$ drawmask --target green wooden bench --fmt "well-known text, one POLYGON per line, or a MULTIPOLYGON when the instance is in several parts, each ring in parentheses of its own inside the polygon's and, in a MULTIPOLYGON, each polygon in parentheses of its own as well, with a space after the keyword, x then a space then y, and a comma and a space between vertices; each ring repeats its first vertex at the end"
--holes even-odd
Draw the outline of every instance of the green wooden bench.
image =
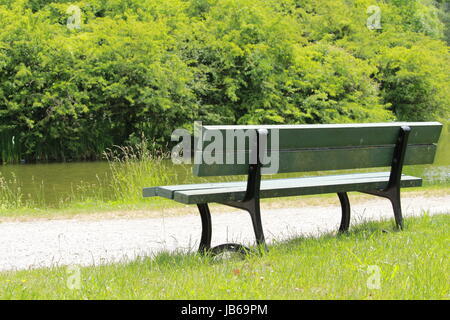
MULTIPOLYGON (((200 213, 202 225, 202 234, 199 248, 199 252, 210 251, 215 253, 225 250, 234 250, 241 251, 246 247, 236 244, 226 244, 210 248, 212 230, 209 203, 218 203, 248 211, 252 221, 257 244, 265 246, 265 241, 260 212, 260 199, 293 196, 330 193, 337 193, 342 207, 342 216, 339 232, 348 231, 350 220, 350 205, 347 192, 356 191, 387 198, 391 201, 397 226, 402 229, 402 217, 400 197, 400 188, 421 186, 422 178, 402 175, 403 165, 432 164, 436 151, 436 146, 443 126, 437 122, 398 123, 344 124, 316 125, 272 125, 250 126, 202 126, 202 136, 220 133, 226 138, 228 130, 242 130, 254 129, 257 133, 253 141, 246 141, 244 146, 235 144, 231 154, 235 159, 240 155, 245 155, 245 161, 238 164, 217 163, 209 164, 202 163, 194 164, 193 170, 195 175, 204 177, 211 176, 248 175, 247 181, 176 185, 144 188, 143 193, 144 197, 160 196, 186 204, 197 204, 200 213), (255 163, 249 161, 250 154, 264 152, 271 149, 271 139, 275 129, 278 135, 279 173, 283 173, 385 167, 392 167, 389 172, 359 173, 293 178, 261 180, 261 172, 264 167, 259 157, 255 163)), ((195 155, 201 155, 208 144, 201 139, 195 155)), ((230 150, 215 150, 224 157, 230 154, 230 150)))

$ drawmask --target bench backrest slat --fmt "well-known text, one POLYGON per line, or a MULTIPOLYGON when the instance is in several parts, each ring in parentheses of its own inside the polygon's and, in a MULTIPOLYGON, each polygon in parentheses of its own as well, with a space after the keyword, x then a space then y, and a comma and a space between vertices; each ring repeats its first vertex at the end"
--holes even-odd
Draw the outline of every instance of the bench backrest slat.
MULTIPOLYGON (((364 168, 390 166, 395 145, 401 126, 407 126, 411 127, 404 165, 423 164, 428 164, 433 162, 436 151, 436 146, 443 126, 437 122, 397 122, 393 123, 345 124, 315 125, 275 125, 253 126, 203 126, 202 131, 203 137, 222 136, 222 149, 213 151, 215 156, 222 159, 222 163, 198 163, 194 165, 194 174, 198 176, 214 176, 247 174, 249 158, 250 142, 248 137, 239 144, 235 138, 232 150, 227 150, 227 141, 238 129, 242 132, 250 132, 245 130, 267 129, 269 134, 267 143, 269 150, 276 149, 279 155, 279 173, 313 171, 364 168), (278 132, 278 148, 272 148, 272 135, 276 136, 278 132), (238 164, 236 160, 238 156, 244 154, 245 163, 238 164), (229 158, 235 159, 234 163, 226 163, 229 158)), ((197 154, 209 146, 215 139, 202 139, 199 143, 197 154)))

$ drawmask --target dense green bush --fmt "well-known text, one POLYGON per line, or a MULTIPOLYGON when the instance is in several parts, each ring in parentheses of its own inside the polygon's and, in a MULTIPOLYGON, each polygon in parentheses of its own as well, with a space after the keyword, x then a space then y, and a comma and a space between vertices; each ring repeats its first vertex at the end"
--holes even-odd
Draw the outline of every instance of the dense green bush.
POLYGON ((428 120, 448 117, 449 85, 449 53, 445 40, 446 1, 434 2, 430 0, 392 0, 388 1, 356 0, 88 0, 81 1, 15 0, 0 0, 0 144, 2 161, 91 159, 99 157, 108 146, 137 143, 142 135, 155 141, 157 146, 166 146, 174 129, 178 127, 190 128, 195 119, 209 124, 366 122, 396 120, 428 120), (366 25, 368 7, 374 4, 381 8, 381 30, 369 30, 366 25), (77 5, 81 10, 81 27, 73 29, 67 27, 69 5, 77 5))

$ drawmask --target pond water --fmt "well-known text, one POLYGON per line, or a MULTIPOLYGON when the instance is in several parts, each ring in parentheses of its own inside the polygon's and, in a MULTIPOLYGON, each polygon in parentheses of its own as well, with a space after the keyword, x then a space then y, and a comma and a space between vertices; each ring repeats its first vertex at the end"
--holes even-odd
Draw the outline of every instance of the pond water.
MULTIPOLYGON (((67 195, 76 192, 84 192, 86 186, 98 191, 98 188, 112 188, 108 182, 111 177, 110 165, 106 162, 76 162, 71 163, 30 164, 12 165, 0 166, 0 174, 5 179, 7 184, 20 188, 21 192, 31 198, 40 198, 40 203, 44 203, 48 206, 56 205, 62 202, 67 195), (84 189, 79 186, 84 185, 84 189)), ((438 150, 435 161, 433 165, 414 166, 404 167, 404 173, 422 177, 424 180, 424 184, 448 184, 450 181, 450 125, 446 125, 443 130, 438 146, 438 150)), ((173 165, 168 159, 167 164, 171 177, 171 183, 175 184, 182 183, 189 183, 193 181, 190 172, 186 166, 173 165)), ((282 176, 301 176, 302 174, 279 175, 282 176)), ((315 173, 308 172, 302 175, 314 175, 315 173)), ((135 191, 141 193, 140 189, 135 191)), ((362 170, 353 170, 352 172, 362 170)))

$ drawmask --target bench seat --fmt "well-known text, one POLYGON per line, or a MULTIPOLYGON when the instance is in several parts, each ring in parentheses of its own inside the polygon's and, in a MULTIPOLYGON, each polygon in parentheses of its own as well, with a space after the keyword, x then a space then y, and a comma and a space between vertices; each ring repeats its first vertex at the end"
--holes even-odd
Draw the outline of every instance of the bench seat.
MULTIPOLYGON (((268 198, 329 193, 378 190, 386 188, 389 182, 390 172, 372 172, 370 173, 360 173, 307 177, 263 180, 261 181, 260 198, 268 198)), ((186 204, 191 204, 234 201, 240 201, 245 197, 247 181, 236 182, 192 184, 146 188, 143 189, 144 197, 160 196, 186 204)), ((417 187, 422 185, 422 179, 417 177, 401 175, 401 187, 417 187)))

